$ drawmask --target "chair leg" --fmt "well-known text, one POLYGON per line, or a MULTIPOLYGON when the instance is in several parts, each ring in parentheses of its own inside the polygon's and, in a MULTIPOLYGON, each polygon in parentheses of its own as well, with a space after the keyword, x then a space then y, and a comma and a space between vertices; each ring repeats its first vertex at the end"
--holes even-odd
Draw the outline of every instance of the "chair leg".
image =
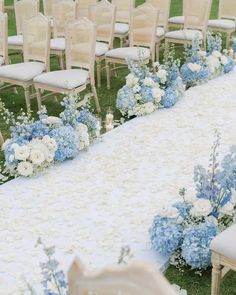
POLYGON ((42 103, 40 89, 38 88, 36 88, 36 93, 37 99, 38 109, 39 111, 42 107, 42 103))
POLYGON ((96 62, 97 66, 97 85, 100 89, 101 85, 101 62, 99 61, 96 62))
POLYGON ((120 46, 122 49, 123 45, 123 38, 121 36, 120 41, 120 46))
POLYGON ((230 48, 229 47, 229 44, 231 36, 231 34, 229 33, 227 33, 226 40, 226 49, 230 48))
POLYGON ((110 66, 109 61, 106 61, 106 70, 107 84, 107 89, 110 89, 110 66))
POLYGON ((64 59, 63 52, 59 54, 58 59, 59 57, 59 61, 60 69, 63 70, 64 68, 64 59))
POLYGON ((30 94, 29 87, 24 87, 25 97, 27 112, 30 113, 31 112, 30 103, 30 94))
POLYGON ((212 282, 211 291, 211 295, 218 295, 220 294, 220 290, 221 274, 221 270, 222 270, 221 266, 215 263, 213 263, 212 276, 212 282))
POLYGON ((165 40, 165 56, 166 56, 169 50, 169 44, 168 40, 165 40))
POLYGON ((157 42, 155 46, 156 48, 156 61, 159 61, 159 42, 157 42))
POLYGON ((101 110, 98 98, 96 89, 95 85, 91 85, 92 92, 94 97, 97 111, 99 114, 101 111, 101 110))

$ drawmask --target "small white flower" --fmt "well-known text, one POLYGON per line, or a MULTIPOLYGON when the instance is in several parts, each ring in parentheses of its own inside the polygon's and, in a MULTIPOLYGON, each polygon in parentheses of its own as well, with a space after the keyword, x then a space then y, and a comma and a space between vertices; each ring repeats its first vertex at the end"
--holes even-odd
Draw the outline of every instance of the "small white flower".
POLYGON ((14 148, 15 154, 15 159, 18 160, 24 161, 28 158, 30 154, 30 150, 28 146, 24 145, 25 146, 18 146, 14 148))
POLYGON ((133 92, 136 93, 138 93, 141 89, 140 85, 138 84, 136 84, 133 88, 133 92))
POLYGON ((137 101, 141 101, 142 100, 142 96, 139 94, 135 94, 135 98, 137 101))
POLYGON ((152 94, 156 101, 159 102, 160 102, 161 98, 163 94, 162 90, 158 87, 156 87, 152 89, 152 94))
POLYGON ((224 65, 226 65, 228 62, 228 60, 226 56, 222 56, 220 60, 221 60, 221 64, 224 65))
POLYGON ((30 153, 30 160, 31 160, 33 164, 37 165, 41 165, 45 160, 45 156, 43 152, 41 151, 43 150, 37 149, 32 149, 30 153))
POLYGON ((211 213, 212 209, 212 207, 210 201, 205 199, 199 199, 193 203, 193 208, 191 210, 191 214, 196 217, 203 216, 207 216, 211 213))
POLYGON ((137 77, 135 77, 131 72, 128 76, 127 74, 126 81, 126 85, 131 87, 137 84, 139 80, 137 77))
POLYGON ((33 166, 30 162, 26 161, 22 161, 24 162, 20 162, 18 165, 17 170, 19 174, 19 175, 27 177, 32 175, 33 173, 33 166))
POLYGON ((48 118, 42 120, 42 121, 44 124, 52 126, 52 125, 56 126, 54 125, 59 126, 63 124, 63 123, 61 119, 61 118, 53 116, 51 116, 47 117, 48 118))
POLYGON ((187 65, 189 69, 193 72, 199 72, 201 68, 201 65, 200 65, 196 63, 188 63, 188 65, 187 65))

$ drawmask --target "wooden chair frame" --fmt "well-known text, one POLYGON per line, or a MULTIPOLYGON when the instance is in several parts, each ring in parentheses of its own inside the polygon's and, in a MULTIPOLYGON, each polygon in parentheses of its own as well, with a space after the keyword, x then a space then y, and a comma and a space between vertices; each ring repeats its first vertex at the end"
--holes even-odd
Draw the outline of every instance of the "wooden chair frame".
POLYGON ((157 9, 159 10, 159 19, 157 28, 158 27, 163 27, 164 31, 164 35, 161 38, 157 37, 156 38, 156 60, 159 60, 159 49, 163 40, 165 39, 165 34, 168 30, 168 21, 170 13, 171 1, 172 0, 146 0, 146 3, 148 3, 152 5, 157 9))
POLYGON ((77 4, 76 18, 83 17, 87 17, 89 18, 90 11, 90 7, 97 4, 98 2, 98 0, 76 0, 77 4))
MULTIPOLYGON (((117 8, 116 19, 116 23, 124 23, 130 25, 131 17, 131 12, 135 7, 135 0, 112 0, 112 4, 116 6, 117 8)), ((114 33, 114 38, 118 38, 120 41, 120 47, 122 47, 127 44, 128 46, 128 40, 129 32, 128 32, 124 34, 120 33, 114 33)))
POLYGON ((5 9, 4 0, 1 0, 0 3, 0 12, 4 13, 5 9))
POLYGON ((4 139, 2 134, 0 129, 0 148, 1 148, 4 142, 4 139))
MULTIPOLYGON (((234 21, 236 24, 236 2, 233 0, 219 0, 218 17, 218 19, 230 19, 234 21), (235 6, 235 10, 234 8, 235 6)), ((226 33, 226 47, 228 48, 231 37, 231 36, 235 31, 235 29, 225 29, 221 27, 214 28, 210 27, 207 28, 211 31, 215 31, 223 33, 226 33)))
POLYGON ((7 64, 9 63, 8 56, 8 40, 7 42, 8 34, 8 17, 6 13, 4 13, 0 12, 0 24, 2 32, 2 46, 0 48, 0 56, 2 56, 3 60, 3 64, 7 64))
POLYGON ((212 278, 211 295, 219 295, 220 293, 220 287, 221 281, 230 270, 236 271, 236 261, 233 261, 226 257, 216 252, 212 251, 212 267, 213 265, 212 274, 212 278))
MULTIPOLYGON (((185 0, 184 3, 184 14, 185 12, 184 19, 184 29, 182 30, 186 30, 191 29, 201 31, 203 35, 202 45, 204 46, 205 45, 206 37, 207 24, 210 14, 212 0, 198 0, 198 2, 201 1, 205 1, 206 3, 205 15, 201 23, 195 25, 190 23, 189 20, 192 16, 192 12, 191 14, 189 10, 190 1, 196 2, 195 1, 197 0, 185 0)), ((183 39, 171 38, 167 38, 165 35, 165 51, 168 51, 169 45, 169 43, 174 43, 186 45, 190 45, 192 44, 192 40, 183 39)), ((202 13, 200 14, 199 12, 199 16, 201 17, 202 13)))
POLYGON ((79 259, 76 256, 68 272, 68 287, 69 295, 85 295, 92 294, 89 292, 94 292, 98 294, 110 295, 117 294, 122 291, 122 294, 137 295, 177 295, 167 280, 161 273, 156 270, 158 269, 150 264, 142 262, 137 262, 126 265, 115 265, 105 268, 100 271, 87 271, 83 266, 79 259))
MULTIPOLYGON (((170 27, 180 29, 184 27, 184 21, 183 24, 179 23, 171 22, 170 23, 168 19, 168 26, 167 31, 171 30, 170 29, 170 27)), ((185 12, 185 5, 186 7, 185 2, 186 1, 188 0, 183 0, 182 11, 183 15, 181 15, 181 17, 183 16, 184 18, 185 12)))
POLYGON ((92 93, 87 94, 83 100, 86 100, 93 96, 94 97, 98 113, 101 112, 96 90, 95 83, 94 73, 95 53, 96 25, 90 21, 86 18, 79 18, 79 19, 69 23, 66 26, 66 68, 71 70, 73 66, 74 67, 89 70, 89 77, 86 82, 86 83, 76 88, 72 89, 67 89, 46 84, 42 83, 34 83, 35 88, 37 96, 38 108, 41 109, 42 102, 49 96, 53 94, 58 93, 68 95, 77 95, 81 92, 86 89, 87 85, 90 84, 91 86, 92 93), (71 43, 73 38, 72 33, 77 31, 76 26, 79 24, 88 28, 88 34, 90 34, 92 42, 91 47, 89 59, 89 63, 85 64, 79 61, 75 62, 71 60, 71 43), (42 97, 40 91, 45 90, 51 92, 42 97))
MULTIPOLYGON (((24 58, 24 62, 28 62, 32 60, 37 61, 44 63, 45 67, 45 71, 49 71, 50 64, 49 59, 49 54, 50 38, 51 34, 50 21, 46 17, 39 13, 39 14, 31 18, 24 21, 23 24, 23 36, 25 41, 23 47, 24 58), (42 56, 31 56, 29 48, 29 42, 27 42, 28 37, 27 33, 27 29, 31 24, 35 27, 37 27, 37 25, 40 21, 45 22, 46 31, 47 31, 45 38, 45 54, 42 56)), ((33 80, 29 81, 22 81, 14 79, 4 77, 0 77, 0 81, 4 83, 11 84, 8 86, 14 86, 14 85, 23 87, 24 89, 26 103, 27 111, 30 112, 30 100, 34 98, 35 94, 30 95, 30 87, 34 85, 33 80)), ((30 35, 29 38, 31 37, 30 35)))
MULTIPOLYGON (((155 9, 152 5, 145 3, 137 7, 132 11, 131 16, 130 30, 129 39, 130 47, 145 47, 150 49, 150 59, 146 59, 145 58, 144 63, 148 64, 150 60, 154 63, 155 57, 155 46, 156 34, 156 30, 158 19, 158 10, 155 9), (137 12, 144 10, 144 15, 148 14, 155 14, 155 21, 153 25, 151 37, 151 40, 148 42, 144 41, 144 42, 140 41, 140 40, 136 43, 134 34, 135 26, 134 27, 135 13, 137 12)), ((127 65, 127 63, 125 59, 114 58, 106 56, 105 60, 106 64, 107 87, 107 89, 110 89, 110 74, 111 70, 114 71, 121 67, 115 67, 112 69, 110 69, 110 64, 127 65)), ((127 49, 129 48, 128 46, 127 49)))
MULTIPOLYGON (((17 35, 23 35, 23 22, 28 19, 38 14, 39 12, 40 5, 39 0, 14 0, 14 5, 15 17, 16 23, 17 35), (23 16, 22 14, 22 10, 23 11, 27 12, 27 16, 23 16)), ((8 49, 19 51, 23 52, 23 47, 22 45, 18 45, 8 44, 8 49)))
MULTIPOLYGON (((68 11, 72 10, 71 16, 68 17, 71 19, 67 20, 65 18, 65 28, 66 26, 66 22, 70 21, 74 21, 76 18, 76 8, 77 4, 75 1, 71 0, 60 0, 56 2, 53 2, 52 8, 53 28, 53 38, 65 38, 65 30, 63 31, 59 31, 56 19, 58 14, 57 11, 60 7, 60 5, 68 5, 68 11), (69 5, 73 6, 74 7, 69 7, 69 5)), ((58 57, 59 61, 60 68, 63 69, 65 68, 64 64, 65 56, 65 50, 57 50, 51 49, 50 51, 51 55, 55 55, 58 57)))
MULTIPOLYGON (((103 19, 99 20, 99 24, 97 24, 97 28, 96 41, 100 42, 104 42, 108 44, 109 49, 113 49, 114 30, 116 14, 116 7, 106 0, 101 0, 103 1, 99 2, 95 5, 90 7, 90 18, 95 24, 98 17, 99 19, 100 15, 102 9, 106 15, 110 14, 109 18, 110 20, 109 25, 107 22, 103 23, 103 19), (100 30, 99 28, 101 24, 101 27, 107 26, 109 29, 105 35, 103 31, 100 34, 100 30)), ((105 59, 105 53, 104 55, 98 56, 95 57, 96 64, 97 70, 97 86, 101 88, 101 71, 102 69, 101 64, 105 59)))

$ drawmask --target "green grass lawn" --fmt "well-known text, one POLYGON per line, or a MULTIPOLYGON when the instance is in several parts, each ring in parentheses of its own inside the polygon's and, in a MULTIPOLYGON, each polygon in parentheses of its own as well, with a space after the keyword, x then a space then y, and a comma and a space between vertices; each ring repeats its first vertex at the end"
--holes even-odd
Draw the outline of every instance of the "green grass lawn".
MULTIPOLYGON (((176 268, 170 267, 166 274, 168 279, 173 283, 179 284, 182 288, 187 289, 189 295, 209 295, 210 293, 211 277, 210 270, 204 272, 201 277, 196 275, 191 270, 187 270, 183 273, 179 272, 176 268)), ((106 79, 105 72, 102 73, 102 88, 97 89, 102 111, 102 116, 103 118, 109 106, 113 108, 116 120, 120 118, 120 113, 115 108, 116 92, 125 84, 125 76, 128 72, 127 70, 118 71, 118 77, 112 78, 111 90, 106 90, 106 79)), ((12 111, 17 114, 21 108, 25 109, 25 102, 22 89, 19 88, 18 94, 14 94, 10 89, 1 91, 0 96, 8 108, 12 111)), ((231 273, 225 280, 222 285, 222 290, 221 295, 236 295, 236 274, 231 273)), ((50 115, 58 115, 61 110, 60 104, 50 99, 44 101, 50 115)), ((182 12, 182 0, 172 0, 171 11, 171 15, 180 15, 182 12)), ((9 35, 13 35, 16 32, 14 15, 12 11, 8 14, 9 18, 9 35)), ((217 15, 218 0, 213 0, 211 15, 211 17, 216 17, 217 15)), ((0 128, 5 136, 7 138, 8 131, 2 119, 0 117, 0 128)), ((54 70, 58 68, 57 60, 53 59, 51 61, 51 69, 54 70)), ((32 103, 33 114, 36 115, 37 110, 36 99, 32 103)), ((18 62, 22 59, 18 57, 14 57, 11 62, 18 62)), ((5 5, 11 5, 14 0, 7 0, 5 5)), ((143 0, 136 0, 136 5, 143 3, 143 0)))

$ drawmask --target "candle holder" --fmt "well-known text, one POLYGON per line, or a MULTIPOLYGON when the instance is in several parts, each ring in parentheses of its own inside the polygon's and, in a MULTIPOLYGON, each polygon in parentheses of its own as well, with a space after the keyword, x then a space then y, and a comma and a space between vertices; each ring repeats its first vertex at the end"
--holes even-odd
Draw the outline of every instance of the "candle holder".
POLYGON ((114 117, 113 112, 110 107, 109 107, 106 114, 106 118, 105 123, 106 131, 110 131, 110 130, 114 129, 114 117))

